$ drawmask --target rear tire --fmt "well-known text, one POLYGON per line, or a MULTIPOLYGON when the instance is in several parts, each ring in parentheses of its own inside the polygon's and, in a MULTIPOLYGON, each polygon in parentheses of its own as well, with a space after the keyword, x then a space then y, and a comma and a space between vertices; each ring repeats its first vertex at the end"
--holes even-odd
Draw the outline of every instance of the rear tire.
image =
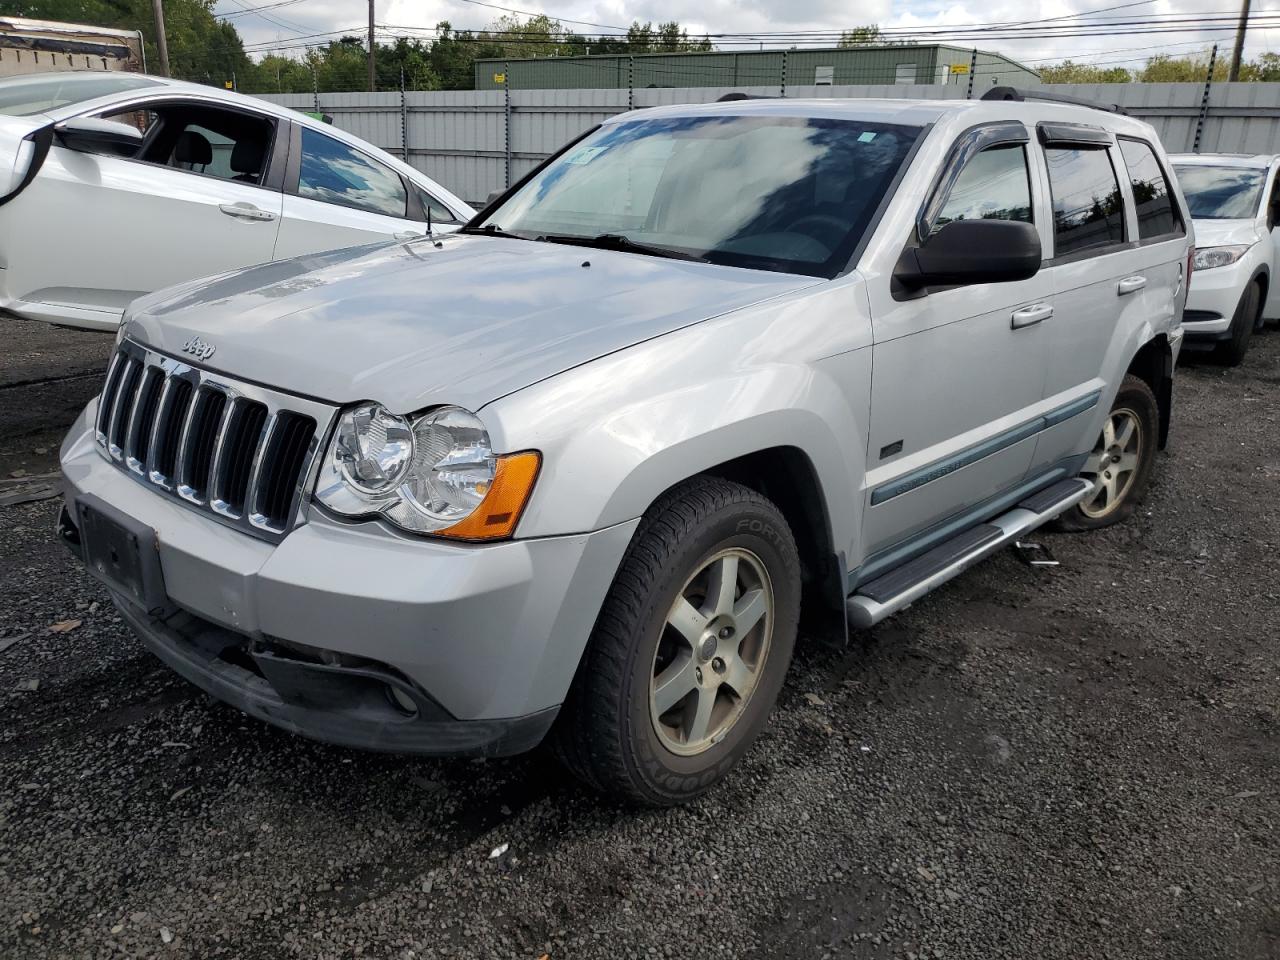
POLYGON ((1063 530, 1081 531, 1101 528, 1125 521, 1133 514, 1146 492, 1154 466, 1159 434, 1159 411, 1156 399, 1149 384, 1130 373, 1124 378, 1103 429, 1080 476, 1094 482, 1094 488, 1081 503, 1071 508, 1058 519, 1058 526, 1063 530))
POLYGON ((795 643, 800 601, 799 557, 791 530, 775 504, 743 485, 710 477, 690 480, 665 494, 644 516, 608 593, 553 734, 554 749, 568 769, 592 787, 644 805, 663 806, 686 802, 709 790, 737 763, 763 728, 782 687, 795 643))
POLYGON ((1250 339, 1258 325, 1261 309, 1261 289, 1256 281, 1250 283, 1244 292, 1233 316, 1229 330, 1230 338, 1217 346, 1217 352, 1219 359, 1228 366, 1238 366, 1246 356, 1250 339))

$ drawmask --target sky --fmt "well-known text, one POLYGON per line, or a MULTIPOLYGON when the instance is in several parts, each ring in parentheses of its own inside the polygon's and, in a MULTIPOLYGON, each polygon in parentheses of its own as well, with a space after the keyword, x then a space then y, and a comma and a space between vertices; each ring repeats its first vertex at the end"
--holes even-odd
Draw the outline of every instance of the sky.
MULTIPOLYGON (((1229 57, 1234 33, 1226 31, 1136 34, 1115 21, 1182 16, 1203 24, 1206 17, 1238 17, 1239 0, 1159 0, 1134 4, 1134 0, 997 0, 958 2, 943 0, 866 0, 856 5, 836 0, 554 0, 544 3, 522 0, 375 0, 380 39, 447 20, 457 29, 482 29, 510 8, 529 13, 547 13, 579 33, 606 33, 634 22, 678 20, 692 36, 707 33, 770 34, 782 31, 837 30, 876 22, 882 29, 923 30, 1053 19, 1055 25, 1093 24, 1094 36, 1063 38, 967 38, 949 42, 993 50, 1034 67, 1068 58, 1089 63, 1139 68, 1152 53, 1201 54, 1218 41, 1220 56, 1229 57)), ((327 40, 313 35, 336 30, 364 31, 368 13, 366 0, 294 0, 256 14, 242 10, 274 0, 217 0, 216 13, 229 15, 252 51, 327 40)), ((1253 2, 1254 17, 1270 17, 1271 28, 1253 27, 1247 35, 1246 60, 1268 50, 1280 51, 1280 0, 1253 2)), ((713 38, 719 49, 755 49, 760 43, 736 44, 713 38)), ((787 41, 764 39, 764 47, 789 45, 787 41)), ((946 37, 920 36, 920 42, 948 41, 946 37)))

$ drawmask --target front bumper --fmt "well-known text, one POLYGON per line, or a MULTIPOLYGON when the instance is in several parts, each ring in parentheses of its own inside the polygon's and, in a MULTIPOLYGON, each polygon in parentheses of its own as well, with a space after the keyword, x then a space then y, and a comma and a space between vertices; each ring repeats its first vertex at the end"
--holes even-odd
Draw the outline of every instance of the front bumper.
POLYGON ((1230 337, 1231 320, 1254 270, 1253 257, 1249 254, 1235 264, 1194 272, 1183 317, 1183 326, 1188 344, 1212 344, 1230 337))
POLYGON ((318 739, 374 749, 422 753, 507 753, 529 748, 546 732, 568 688, 604 597, 638 520, 586 534, 480 545, 452 544, 400 535, 375 524, 344 525, 316 511, 277 545, 257 540, 147 489, 101 457, 91 431, 95 404, 90 404, 63 444, 62 463, 70 518, 80 498, 94 498, 153 532, 168 608, 145 611, 118 592, 112 595, 133 629, 161 659, 207 692, 261 719, 318 739), (417 706, 411 717, 402 707, 406 698, 417 706), (403 694, 397 708, 391 687, 403 694))

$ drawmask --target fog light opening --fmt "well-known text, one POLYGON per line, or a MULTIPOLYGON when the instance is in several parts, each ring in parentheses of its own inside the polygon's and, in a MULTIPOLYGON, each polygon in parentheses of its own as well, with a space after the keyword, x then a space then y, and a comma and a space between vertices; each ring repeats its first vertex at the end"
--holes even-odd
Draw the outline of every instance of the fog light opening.
POLYGON ((415 701, 404 691, 397 686, 387 683, 386 688, 389 701, 398 710, 408 716, 415 716, 418 712, 418 707, 415 701))

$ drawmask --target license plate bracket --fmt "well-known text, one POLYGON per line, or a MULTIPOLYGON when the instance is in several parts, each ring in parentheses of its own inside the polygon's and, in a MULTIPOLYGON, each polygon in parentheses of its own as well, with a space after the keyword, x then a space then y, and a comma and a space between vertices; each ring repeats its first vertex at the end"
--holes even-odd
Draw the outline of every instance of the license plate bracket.
POLYGON ((152 615, 158 615, 169 607, 154 529, 130 517, 93 495, 84 495, 76 499, 75 510, 85 564, 91 574, 133 605, 152 615))

